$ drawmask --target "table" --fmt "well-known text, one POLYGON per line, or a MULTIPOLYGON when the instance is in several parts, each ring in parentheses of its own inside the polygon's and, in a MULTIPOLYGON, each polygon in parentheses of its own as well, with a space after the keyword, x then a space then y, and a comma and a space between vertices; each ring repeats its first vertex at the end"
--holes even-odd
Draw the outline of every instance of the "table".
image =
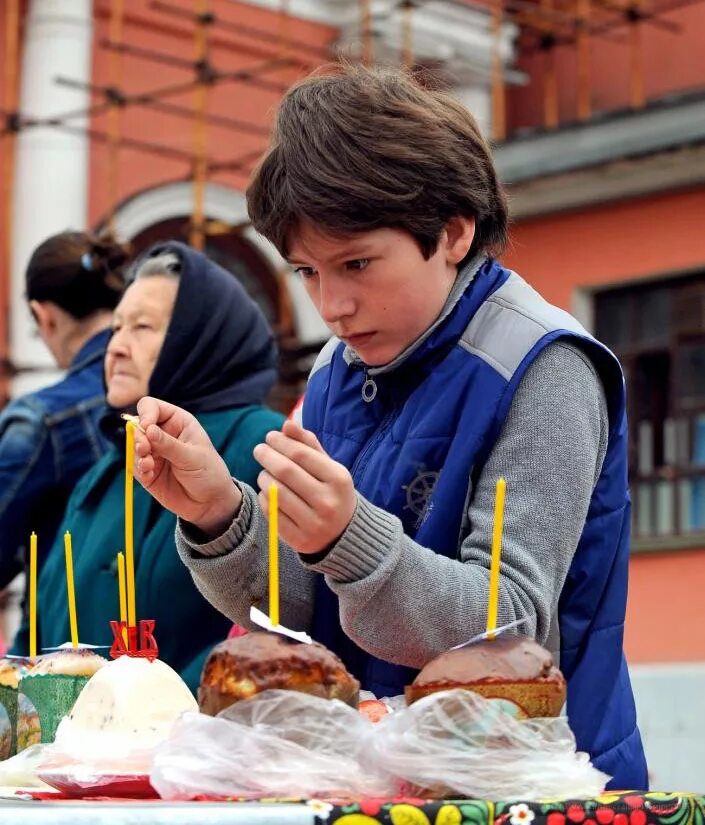
POLYGON ((259 803, 201 801, 189 803, 108 801, 50 801, 0 800, 0 821, 20 825, 168 825, 274 825, 705 825, 705 796, 688 793, 663 793, 608 792, 595 799, 540 802, 464 800, 431 801, 416 799, 381 800, 372 799, 350 803, 314 800, 297 803, 259 803))

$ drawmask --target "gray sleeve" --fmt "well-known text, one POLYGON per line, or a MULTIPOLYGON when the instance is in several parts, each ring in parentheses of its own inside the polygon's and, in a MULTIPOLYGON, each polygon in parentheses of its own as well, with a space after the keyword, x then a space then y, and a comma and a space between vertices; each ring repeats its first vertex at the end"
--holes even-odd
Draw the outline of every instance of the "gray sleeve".
POLYGON ((341 621, 346 634, 367 651, 389 661, 418 668, 439 653, 485 630, 496 478, 504 475, 507 485, 501 571, 498 624, 524 617, 529 619, 528 631, 546 645, 559 596, 586 519, 591 495, 600 473, 608 439, 608 416, 602 384, 591 362, 578 348, 559 342, 548 346, 532 364, 518 388, 502 432, 480 476, 468 510, 468 533, 463 540, 458 560, 443 557, 405 537, 399 520, 359 496, 357 508, 349 527, 327 556, 310 568, 325 573, 327 583, 339 598, 341 621))
MULTIPOLYGON (((179 520, 176 531, 176 546, 182 560, 189 570, 198 589, 216 609, 243 627, 252 628, 249 618, 250 606, 255 605, 268 614, 268 552, 267 523, 262 514, 255 491, 247 485, 237 482, 244 496, 240 510, 227 532, 212 541, 202 544, 189 525, 179 520)), ((313 573, 300 564, 296 553, 280 540, 280 622, 294 630, 309 630, 313 607, 313 573)))

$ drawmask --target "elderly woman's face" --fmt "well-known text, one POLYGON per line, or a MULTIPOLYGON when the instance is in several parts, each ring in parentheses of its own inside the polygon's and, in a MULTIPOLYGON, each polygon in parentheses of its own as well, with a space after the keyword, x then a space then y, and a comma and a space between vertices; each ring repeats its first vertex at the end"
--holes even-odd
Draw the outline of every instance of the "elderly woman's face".
POLYGON ((173 310, 178 287, 178 280, 167 276, 155 275, 137 280, 127 289, 115 311, 113 321, 113 335, 108 346, 105 363, 108 402, 111 406, 119 408, 131 406, 147 393, 149 382, 162 346, 173 310))

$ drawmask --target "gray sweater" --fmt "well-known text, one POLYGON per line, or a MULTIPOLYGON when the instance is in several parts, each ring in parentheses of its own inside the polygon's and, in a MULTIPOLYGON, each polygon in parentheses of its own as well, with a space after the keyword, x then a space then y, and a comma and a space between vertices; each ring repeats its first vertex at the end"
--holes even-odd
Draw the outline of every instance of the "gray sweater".
MULTIPOLYGON (((591 362, 577 347, 556 341, 541 352, 527 371, 516 392, 505 424, 481 474, 468 508, 465 530, 457 559, 448 558, 418 544, 404 534, 399 519, 360 497, 350 525, 323 560, 313 565, 281 542, 280 606, 282 623, 294 629, 309 630, 312 613, 314 573, 322 573, 339 599, 341 623, 347 635, 367 652, 394 663, 420 668, 433 657, 485 630, 496 478, 504 475, 507 484, 499 599, 499 625, 525 616, 529 623, 522 628, 551 650, 558 662, 559 632, 557 621, 558 600, 582 530, 607 447, 608 413, 602 384, 591 362)), ((179 523, 176 534, 177 549, 202 593, 222 613, 247 628, 252 603, 267 609, 267 526, 254 491, 242 484, 243 505, 226 534, 202 545, 186 523, 179 523)))

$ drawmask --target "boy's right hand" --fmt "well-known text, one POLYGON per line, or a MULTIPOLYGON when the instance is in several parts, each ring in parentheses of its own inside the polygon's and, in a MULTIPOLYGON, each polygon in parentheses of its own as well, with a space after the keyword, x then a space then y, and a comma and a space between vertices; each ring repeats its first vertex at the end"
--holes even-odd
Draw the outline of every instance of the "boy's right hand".
POLYGON ((135 427, 135 478, 166 508, 195 526, 211 539, 219 536, 228 528, 239 509, 242 499, 241 493, 233 481, 225 463, 213 446, 207 434, 194 416, 179 407, 151 397, 140 399, 137 408, 142 433, 135 427))

